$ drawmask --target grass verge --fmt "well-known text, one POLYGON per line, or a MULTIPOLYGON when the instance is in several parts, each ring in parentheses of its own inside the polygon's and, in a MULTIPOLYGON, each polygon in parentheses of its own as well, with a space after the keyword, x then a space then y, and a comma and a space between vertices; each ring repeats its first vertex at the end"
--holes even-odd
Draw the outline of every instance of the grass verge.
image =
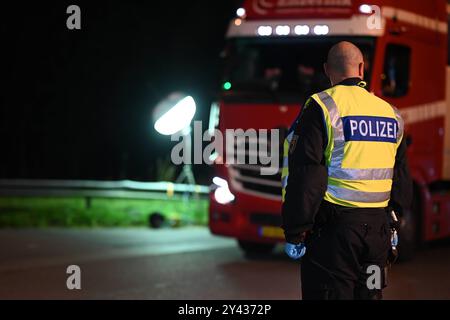
POLYGON ((178 224, 190 224, 207 225, 208 199, 172 199, 164 200, 92 198, 88 201, 84 198, 29 197, 0 197, 0 228, 11 227, 15 228, 34 227, 102 227, 147 226, 149 215, 154 212, 158 212, 164 215, 169 221, 174 221, 178 224))

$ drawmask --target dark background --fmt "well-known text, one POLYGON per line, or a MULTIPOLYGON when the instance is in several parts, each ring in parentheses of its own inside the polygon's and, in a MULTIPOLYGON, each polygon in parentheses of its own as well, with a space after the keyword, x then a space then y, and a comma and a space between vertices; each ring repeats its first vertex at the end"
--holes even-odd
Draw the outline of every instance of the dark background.
MULTIPOLYGON (((1 29, 3 61, 2 72, 4 81, 1 92, 0 123, 0 178, 101 179, 153 180, 157 178, 156 159, 168 157, 173 144, 168 137, 158 135, 153 127, 150 113, 158 101, 172 91, 182 90, 192 95, 197 101, 197 113, 194 120, 204 120, 207 125, 210 104, 218 92, 221 72, 219 55, 224 45, 226 29, 241 1, 235 0, 213 1, 212 0, 186 1, 51 1, 2 5, 1 29), (71 3, 81 7, 81 30, 67 30, 66 25, 66 9, 71 3)), ((194 170, 200 182, 206 183, 205 166, 197 166, 194 170)))

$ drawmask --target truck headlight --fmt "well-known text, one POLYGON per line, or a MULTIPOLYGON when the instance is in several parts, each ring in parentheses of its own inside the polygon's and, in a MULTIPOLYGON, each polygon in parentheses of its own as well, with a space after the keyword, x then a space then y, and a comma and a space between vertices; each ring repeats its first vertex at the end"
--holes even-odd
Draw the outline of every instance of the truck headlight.
POLYGON ((219 177, 213 177, 213 182, 216 187, 214 191, 214 197, 217 202, 221 204, 227 204, 231 202, 235 199, 235 197, 231 192, 228 187, 228 183, 226 180, 219 177))

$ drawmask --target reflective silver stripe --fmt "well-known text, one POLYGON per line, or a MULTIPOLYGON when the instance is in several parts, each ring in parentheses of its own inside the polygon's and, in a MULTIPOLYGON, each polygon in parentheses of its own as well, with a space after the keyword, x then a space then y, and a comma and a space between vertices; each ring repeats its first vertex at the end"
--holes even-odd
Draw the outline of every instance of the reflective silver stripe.
POLYGON ((288 176, 284 176, 286 177, 283 177, 281 182, 282 186, 282 188, 286 188, 288 179, 288 176))
POLYGON ((289 159, 288 156, 284 156, 286 157, 283 157, 283 168, 289 167, 288 166, 289 159))
POLYGON ((345 141, 344 137, 342 120, 339 114, 338 109, 335 102, 331 96, 326 92, 321 92, 317 94, 320 99, 327 109, 329 114, 331 124, 333 131, 333 138, 334 142, 333 153, 332 152, 330 167, 341 168, 344 154, 345 141))
POLYGON ((336 141, 335 139, 333 149, 331 157, 330 166, 332 168, 341 168, 342 166, 343 159, 344 155, 345 141, 340 141, 342 140, 336 141))
MULTIPOLYGON (((318 96, 329 112, 331 125, 332 124, 334 145, 331 157, 330 165, 328 169, 329 176, 336 179, 355 180, 381 180, 392 179, 393 175, 393 169, 389 168, 384 169, 346 169, 342 168, 342 163, 344 155, 345 143, 342 120, 339 114, 336 104, 331 96, 325 92, 320 92, 318 96)), ((400 137, 403 129, 403 123, 397 110, 394 107, 394 109, 399 120, 399 133, 398 137, 400 137)))
POLYGON ((398 125, 399 126, 397 136, 397 143, 403 135, 404 126, 404 122, 398 109, 395 107, 391 105, 394 111, 395 115, 397 119, 398 125))
POLYGON ((328 171, 329 177, 338 179, 349 180, 384 180, 393 178, 393 168, 379 169, 347 169, 330 167, 328 171))
POLYGON ((343 127, 342 120, 340 117, 337 106, 331 96, 326 92, 321 92, 317 94, 322 102, 326 107, 328 111, 333 129, 334 137, 335 140, 344 140, 343 127))
POLYGON ((291 141, 294 134, 294 131, 290 131, 292 132, 290 133, 286 136, 286 139, 287 141, 289 145, 291 141))
POLYGON ((327 192, 336 198, 348 201, 368 203, 383 202, 389 200, 391 191, 385 192, 366 192, 347 189, 331 185, 328 185, 327 192))

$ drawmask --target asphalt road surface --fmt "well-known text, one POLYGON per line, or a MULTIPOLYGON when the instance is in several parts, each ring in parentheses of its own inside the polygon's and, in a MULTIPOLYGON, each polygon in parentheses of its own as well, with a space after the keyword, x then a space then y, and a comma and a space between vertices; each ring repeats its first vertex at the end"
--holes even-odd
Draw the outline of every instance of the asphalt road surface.
MULTIPOLYGON (((238 248, 234 240, 211 235, 205 227, 187 227, 180 229, 151 230, 147 229, 57 229, 35 230, 0 230, 0 299, 300 299, 300 264, 285 257, 280 246, 271 256, 247 259, 238 248), (69 276, 66 272, 69 265, 79 265, 81 272, 81 290, 67 290, 66 281, 69 276)), ((385 299, 450 299, 450 241, 429 245, 420 251, 413 261, 395 265, 390 275, 389 287, 385 291, 385 299)))

